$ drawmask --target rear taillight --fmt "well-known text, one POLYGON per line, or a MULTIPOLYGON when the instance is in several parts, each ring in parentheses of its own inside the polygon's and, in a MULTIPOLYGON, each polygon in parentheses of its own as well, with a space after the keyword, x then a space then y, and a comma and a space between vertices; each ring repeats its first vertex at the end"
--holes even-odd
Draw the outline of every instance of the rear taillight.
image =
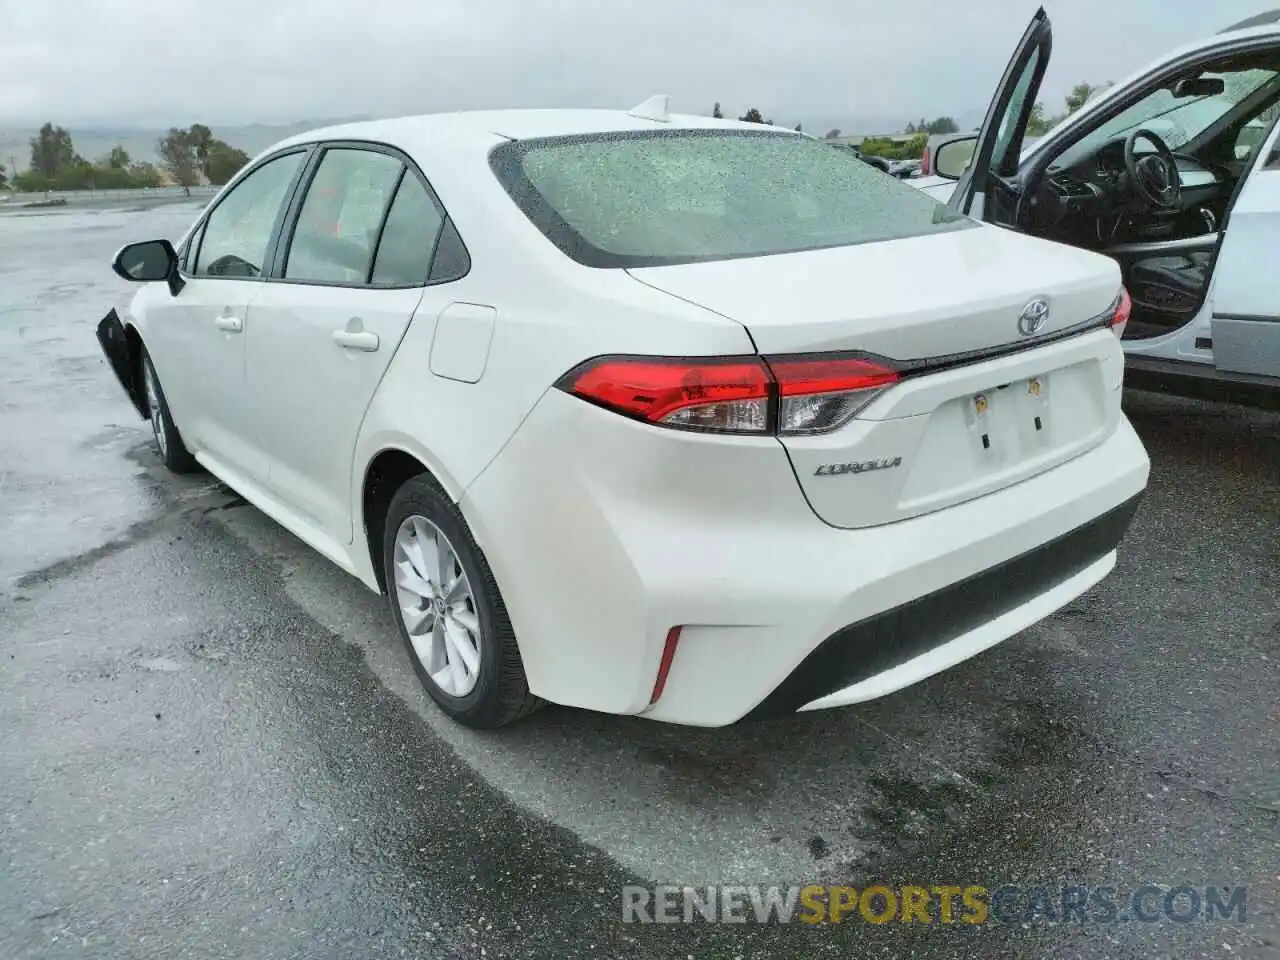
POLYGON ((843 425, 900 376, 887 361, 863 356, 829 354, 818 356, 699 358, 601 357, 583 364, 566 374, 557 384, 560 389, 613 411, 656 425, 711 432, 784 435, 824 433, 843 425))
POLYGON ((1132 304, 1131 297, 1123 286, 1113 308, 1112 328, 1117 337, 1122 337, 1125 328, 1132 312, 1132 304))
POLYGON ((694 359, 607 357, 590 361, 567 374, 556 386, 583 398, 623 414, 655 424, 694 429, 741 433, 767 432, 770 382, 768 371, 757 357, 694 359))
POLYGON ((931 153, 927 145, 921 156, 921 166, 920 170, 921 176, 927 176, 931 174, 931 153))
POLYGON ((899 380, 899 373, 885 363, 866 358, 835 355, 806 358, 777 357, 767 361, 779 394, 778 429, 779 434, 806 434, 826 432, 844 424, 886 388, 899 380))

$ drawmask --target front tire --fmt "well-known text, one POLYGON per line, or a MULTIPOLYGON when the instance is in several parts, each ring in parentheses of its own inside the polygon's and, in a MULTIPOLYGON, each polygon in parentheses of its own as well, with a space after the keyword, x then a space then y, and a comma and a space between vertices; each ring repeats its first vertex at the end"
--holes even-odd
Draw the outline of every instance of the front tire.
POLYGON ((144 352, 141 360, 144 396, 155 442, 162 461, 173 473, 183 474, 193 472, 200 468, 198 463, 187 449, 174 422, 149 354, 144 352))
POLYGON ((384 523, 383 564, 388 601, 415 671, 430 696, 450 717, 467 726, 480 729, 499 729, 535 709, 541 703, 529 691, 515 635, 493 574, 456 506, 438 486, 421 476, 408 480, 393 497, 384 523))

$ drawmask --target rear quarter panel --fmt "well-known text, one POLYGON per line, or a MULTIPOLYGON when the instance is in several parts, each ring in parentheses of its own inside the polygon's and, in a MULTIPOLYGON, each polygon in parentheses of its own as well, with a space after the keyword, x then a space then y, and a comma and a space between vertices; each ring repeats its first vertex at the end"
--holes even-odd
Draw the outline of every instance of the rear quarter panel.
MULTIPOLYGON (((353 458, 353 516, 363 523, 362 494, 369 462, 384 449, 403 449, 427 465, 456 502, 512 436, 540 398, 566 371, 594 356, 613 353, 688 355, 753 353, 751 339, 741 324, 638 283, 622 270, 600 270, 580 266, 556 249, 522 214, 485 167, 460 169, 446 156, 434 165, 427 154, 418 160, 454 220, 471 256, 471 272, 458 281, 430 287, 365 416, 353 458), (474 383, 433 374, 431 360, 440 313, 454 303, 493 308, 493 333, 481 375, 474 383)), ((482 151, 474 162, 485 163, 482 151)))

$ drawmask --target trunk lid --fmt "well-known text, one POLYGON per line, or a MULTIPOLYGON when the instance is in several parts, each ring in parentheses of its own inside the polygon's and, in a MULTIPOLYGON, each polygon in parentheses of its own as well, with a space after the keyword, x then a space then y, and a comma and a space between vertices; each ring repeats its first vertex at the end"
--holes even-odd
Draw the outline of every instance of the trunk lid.
POLYGON ((905 240, 779 256, 632 270, 638 280, 744 323, 762 355, 854 350, 900 361, 943 361, 936 370, 910 371, 841 427, 827 434, 781 437, 808 503, 823 520, 837 527, 865 527, 910 518, 1007 487, 1082 454, 1105 440, 1119 425, 1123 356, 1117 337, 1108 329, 1057 337, 1106 314, 1120 287, 1119 267, 1104 257, 987 226, 905 240), (1040 297, 1049 302, 1049 317, 1032 337, 1019 332, 1019 318, 1029 302, 1040 297))
POLYGON ((1036 296, 1052 296, 1049 322, 1037 335, 1048 334, 1104 312, 1120 287, 1119 268, 1109 258, 990 226, 975 227, 920 237, 790 254, 629 270, 641 282, 735 319, 747 327, 761 354, 857 349, 905 361, 993 348, 1020 341, 1017 320, 1024 306, 1036 296))

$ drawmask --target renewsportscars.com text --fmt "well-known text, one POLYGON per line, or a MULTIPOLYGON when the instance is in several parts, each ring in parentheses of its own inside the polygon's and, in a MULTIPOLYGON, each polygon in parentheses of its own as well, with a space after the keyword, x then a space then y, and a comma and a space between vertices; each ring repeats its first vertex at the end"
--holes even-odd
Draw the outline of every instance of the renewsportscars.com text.
POLYGON ((1150 883, 1128 891, 1109 886, 1027 886, 941 885, 892 887, 878 884, 861 888, 819 884, 783 886, 743 885, 677 886, 623 886, 622 891, 622 920, 631 923, 800 923, 813 924, 855 922, 882 924, 893 922, 929 924, 1048 923, 1108 924, 1126 922, 1246 922, 1247 890, 1242 886, 1195 886, 1150 883))

